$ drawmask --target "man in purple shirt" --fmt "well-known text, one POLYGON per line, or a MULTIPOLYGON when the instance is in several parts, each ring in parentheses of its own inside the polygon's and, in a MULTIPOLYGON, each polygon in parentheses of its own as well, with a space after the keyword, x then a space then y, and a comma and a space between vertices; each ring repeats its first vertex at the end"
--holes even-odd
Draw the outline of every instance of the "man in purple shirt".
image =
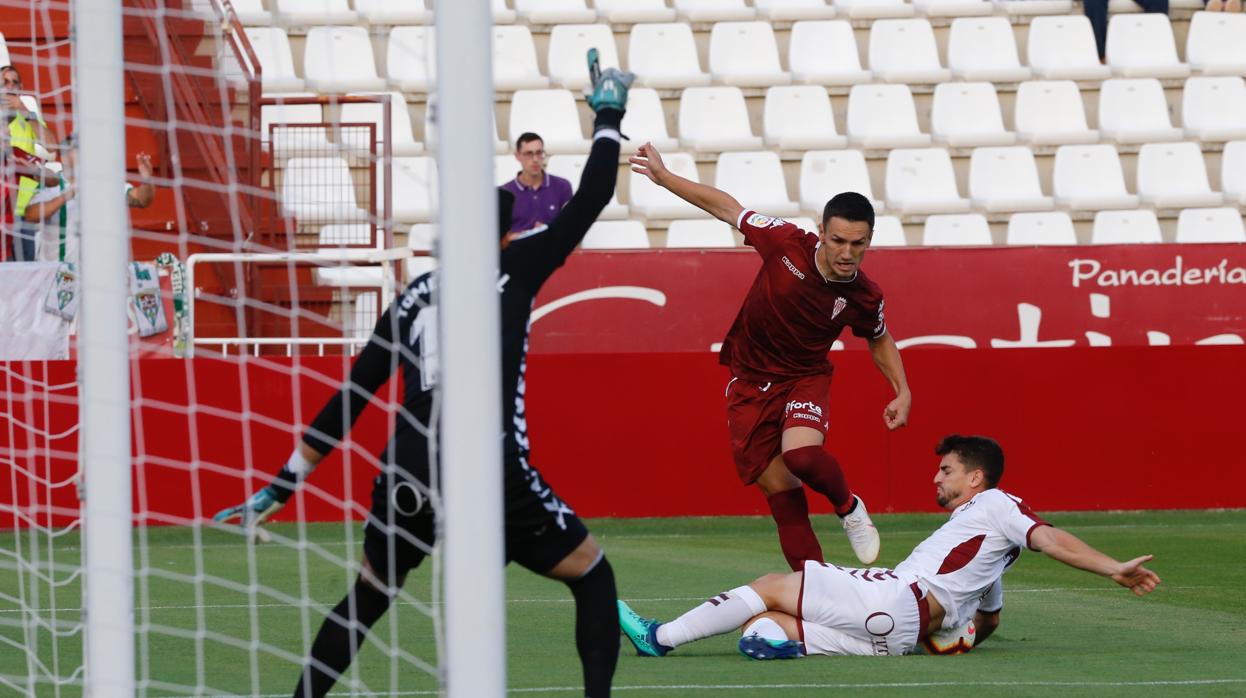
POLYGON ((514 205, 511 232, 522 232, 550 222, 573 196, 570 181, 544 172, 545 154, 543 141, 537 133, 525 132, 517 138, 515 157, 522 166, 517 176, 502 187, 514 194, 514 205))

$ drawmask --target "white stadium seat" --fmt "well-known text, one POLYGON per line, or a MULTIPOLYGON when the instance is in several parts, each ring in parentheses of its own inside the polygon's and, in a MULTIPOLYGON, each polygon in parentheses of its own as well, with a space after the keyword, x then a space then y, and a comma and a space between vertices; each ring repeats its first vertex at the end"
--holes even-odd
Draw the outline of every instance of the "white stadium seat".
POLYGON ((899 218, 894 216, 876 216, 870 247, 902 247, 907 245, 907 239, 903 227, 899 218))
MULTIPOLYGON (((379 295, 377 291, 368 291, 355 294, 353 301, 353 308, 350 318, 350 323, 346 330, 353 336, 363 338, 370 338, 378 320, 377 316, 379 295)), ((382 271, 381 267, 371 267, 380 276, 382 271)))
POLYGON ((1076 83, 1071 80, 1033 81, 1021 83, 1017 91, 1014 116, 1016 130, 1021 140, 1036 145, 1055 145, 1099 142, 1099 132, 1088 128, 1082 98, 1076 83))
POLYGON ((789 41, 789 65, 794 81, 819 85, 848 85, 871 81, 871 71, 862 69, 852 26, 847 20, 831 21, 804 21, 793 23, 789 41))
POLYGON ((494 156, 494 182, 496 186, 502 186, 516 177, 520 167, 513 154, 499 154, 494 156))
POLYGON ((998 96, 993 85, 988 82, 942 83, 935 87, 931 117, 931 134, 934 141, 954 147, 1010 145, 1016 141, 1016 134, 1005 131, 998 96))
POLYGON ((1159 243, 1163 241, 1158 219, 1154 211, 1149 209, 1139 209, 1135 210, 1103 211, 1096 213, 1093 224, 1091 244, 1116 244, 1159 243))
POLYGON ((434 32, 430 27, 418 26, 396 26, 390 31, 387 48, 387 74, 390 87, 407 92, 427 92, 435 82, 436 73, 434 32))
POLYGON ((639 85, 657 88, 675 88, 708 85, 711 79, 709 74, 702 72, 694 39, 690 26, 683 23, 666 23, 662 24, 638 24, 633 26, 629 39, 628 52, 628 69, 636 74, 639 85))
MULTIPOLYGON (((432 157, 401 157, 393 159, 392 201, 394 205, 393 220, 400 223, 425 223, 432 219, 437 207, 437 163, 432 157)), ((378 185, 382 184, 378 179, 378 185)))
MULTIPOLYGON (((653 183, 646 176, 633 172, 629 172, 629 207, 632 213, 649 220, 661 220, 708 217, 707 213, 679 198, 667 190, 653 183)), ((695 162, 692 156, 686 153, 663 153, 663 160, 670 171, 693 181, 700 181, 695 162)))
POLYGON ((1074 210, 1125 209, 1137 207, 1139 201, 1138 197, 1128 193, 1119 156, 1113 145, 1068 145, 1060 147, 1056 152, 1053 169, 1053 193, 1058 205, 1074 210))
POLYGON ((1246 34, 1246 14, 1199 12, 1191 16, 1186 45, 1186 57, 1191 69, 1205 75, 1246 75, 1246 42, 1241 40, 1246 34))
POLYGON ((850 91, 846 129, 847 136, 852 143, 869 149, 884 148, 911 147, 927 145, 931 142, 931 136, 920 132, 917 120, 915 104, 909 86, 901 84, 854 85, 850 91))
POLYGON ((960 197, 949 153, 941 148, 895 149, 888 154, 886 169, 886 197, 888 210, 906 214, 961 213, 970 209, 970 201, 960 197))
POLYGON ((597 222, 592 225, 581 243, 581 249, 588 250, 631 249, 646 249, 650 247, 647 231, 643 223, 631 220, 597 222))
POLYGON ((717 22, 711 31, 709 51, 709 66, 711 75, 715 83, 745 87, 763 87, 791 83, 791 75, 781 70, 777 43, 770 22, 717 22))
POLYGON ((854 19, 898 18, 911 17, 915 12, 913 5, 901 0, 834 0, 839 16, 854 19))
MULTIPOLYGON (((554 155, 549 158, 546 168, 548 174, 558 176, 568 180, 571 184, 573 192, 578 189, 588 156, 583 154, 575 155, 554 155)), ((607 205, 597 218, 604 220, 609 220, 626 218, 628 214, 628 208, 619 202, 616 189, 607 205)))
POLYGON ((692 87, 684 90, 680 98, 678 122, 679 138, 684 147, 700 152, 714 152, 732 150, 750 150, 762 147, 762 138, 753 135, 743 94, 738 87, 692 87))
POLYGON ((990 0, 913 0, 913 5, 918 12, 928 17, 966 17, 991 14, 994 8, 990 0))
POLYGON ((613 23, 670 22, 676 18, 676 10, 667 6, 666 0, 594 0, 594 5, 599 14, 607 21, 613 23))
POLYGON ((305 85, 312 91, 327 93, 379 91, 386 88, 386 81, 378 75, 367 30, 361 27, 315 26, 307 32, 304 60, 305 85))
POLYGON ((728 248, 736 246, 735 236, 731 225, 722 221, 710 219, 711 220, 682 220, 672 221, 667 231, 666 240, 666 248, 728 248))
POLYGON ((274 15, 277 20, 284 24, 298 26, 335 25, 353 25, 357 19, 356 13, 350 9, 347 0, 275 0, 274 15))
MULTIPOLYGON (((361 266, 346 264, 340 264, 333 266, 314 267, 314 275, 317 284, 326 286, 349 287, 380 287, 383 282, 383 269, 378 265, 361 266)), ((320 252, 334 252, 350 247, 366 246, 370 243, 373 226, 367 223, 327 224, 320 229, 318 243, 320 252)), ((378 232, 376 243, 378 248, 384 243, 383 236, 378 232)))
POLYGON ((1189 66, 1178 60, 1170 19, 1164 13, 1147 13, 1135 15, 1117 15, 1110 18, 1106 43, 1106 59, 1114 74, 1125 77, 1181 78, 1189 75, 1189 66))
MULTIPOLYGON (((265 26, 271 23, 272 19, 271 13, 265 9, 261 0, 234 0, 230 3, 243 26, 265 26)), ((206 0, 195 0, 194 6, 208 12, 214 12, 213 6, 206 0)), ((0 57, 5 61, 5 65, 10 64, 10 59, 6 48, 0 57)))
POLYGON ((745 21, 754 19, 756 12, 754 8, 748 6, 744 0, 674 0, 673 5, 681 19, 694 22, 745 21))
POLYGON ((958 215, 931 215, 926 219, 923 233, 922 244, 926 246, 988 246, 992 244, 992 240, 989 225, 985 217, 979 214, 962 214, 958 215))
POLYGON ((1009 220, 1006 237, 1006 245, 1077 245, 1076 232, 1071 217, 1066 212, 1027 212, 1013 214, 1009 220))
POLYGON ((1138 143, 1183 140, 1184 134, 1181 129, 1173 127, 1163 89, 1158 80, 1153 78, 1136 79, 1110 79, 1103 82, 1100 90, 1099 109, 1099 128, 1102 135, 1119 143, 1138 143))
MULTIPOLYGON (((426 105, 424 127, 425 144, 426 150, 431 151, 435 150, 437 145, 435 116, 436 112, 436 103, 430 100, 426 105)), ((515 144, 496 137, 498 132, 496 118, 496 114, 491 113, 492 118, 492 131, 494 138, 495 152, 499 154, 511 154, 515 149, 515 144)))
POLYGON ((1138 194, 1143 203, 1162 208, 1211 207, 1223 204, 1223 194, 1211 190, 1200 144, 1190 142, 1176 143, 1144 144, 1139 151, 1137 166, 1138 194))
POLYGON ((759 17, 770 21, 797 20, 814 20, 829 19, 837 14, 836 8, 825 0, 754 0, 753 4, 759 17))
POLYGON ((1073 0, 995 0, 995 6, 1002 9, 1005 14, 1016 16, 1049 15, 1069 15, 1073 9, 1073 0))
POLYGON ((871 27, 868 51, 869 67, 876 77, 887 82, 904 83, 938 83, 951 79, 951 72, 940 64, 938 50, 933 30, 927 19, 884 19, 875 21, 871 27))
POLYGON ((407 234, 406 243, 407 247, 413 250, 420 251, 431 251, 434 249, 438 227, 434 224, 415 224, 410 227, 407 234))
POLYGON ((771 87, 767 90, 764 104, 763 135, 766 145, 787 150, 800 150, 842 148, 846 143, 846 138, 837 133, 830 100, 825 88, 813 85, 771 87))
POLYGON ((1030 24, 1027 46, 1027 62, 1036 76, 1047 79, 1098 80, 1108 77, 1112 69, 1100 63, 1093 31, 1089 21, 1083 14, 1071 15, 1035 17, 1030 24))
POLYGON ((516 13, 530 24, 548 24, 553 25, 583 23, 591 23, 596 21, 597 15, 596 11, 587 7, 585 0, 514 0, 516 13))
POLYGON ((865 159, 860 150, 831 150, 827 151, 808 151, 802 156, 799 189, 800 206, 803 211, 820 216, 827 202, 834 196, 843 192, 857 192, 868 198, 877 210, 883 208, 882 202, 875 197, 865 159))
POLYGON ((779 217, 799 214, 800 206, 788 197, 787 189, 782 166, 778 154, 772 151, 734 152, 721 154, 717 162, 714 186, 732 196, 749 208, 779 217))
POLYGON ((304 81, 296 77, 292 53, 289 40, 284 29, 273 27, 245 27, 244 31, 261 67, 262 86, 264 93, 277 92, 298 92, 305 89, 304 81))
POLYGON ((497 25, 510 24, 516 21, 516 12, 507 6, 507 0, 491 0, 491 7, 493 24, 497 25))
POLYGON ((1235 207, 1223 207, 1219 208, 1188 208, 1181 211, 1178 218, 1175 241, 1179 243, 1237 243, 1246 242, 1246 227, 1243 223, 1242 213, 1235 207))
POLYGON ((988 147, 975 149, 971 156, 969 176, 969 191, 971 200, 975 206, 990 212, 1041 211, 1050 210, 1054 205, 1053 199, 1042 194, 1037 167, 1032 151, 1026 146, 988 147))
POLYGON ((1246 79, 1234 76, 1218 77, 1192 77, 1185 82, 1183 95, 1182 110, 1186 135, 1202 141, 1227 141, 1246 138, 1246 79))
POLYGON ((272 125, 280 126, 288 124, 318 124, 325 123, 322 108, 320 104, 283 104, 261 105, 261 141, 267 144, 271 137, 273 149, 279 151, 305 151, 315 149, 328 149, 332 147, 328 139, 328 132, 326 128, 303 127, 270 129, 272 125))
POLYGON ((817 233, 819 227, 812 217, 804 216, 796 216, 792 217, 786 217, 785 219, 803 231, 817 233))
POLYGON ((528 26, 516 25, 512 26, 494 26, 493 31, 493 76, 495 89, 505 91, 525 89, 537 89, 547 87, 549 83, 548 79, 540 74, 533 38, 528 26))
POLYGON ((355 194, 355 188, 347 162, 342 157, 326 157, 298 157, 287 160, 282 171, 281 201, 284 214, 311 221, 344 220, 365 221, 368 213, 359 207, 355 194))
MULTIPOLYGON (((948 67, 957 78, 964 80, 1000 82, 1018 82, 1028 79, 1032 71, 1020 64, 1013 28, 1006 17, 986 17, 980 18, 960 17, 952 21, 948 44, 948 67)), ((983 2, 986 7, 990 8, 989 2, 983 2)))
POLYGON ((632 152, 645 143, 650 141, 662 152, 678 149, 678 140, 669 135, 664 112, 657 91, 651 88, 635 88, 629 89, 628 104, 622 124, 622 131, 631 139, 622 142, 623 152, 632 152))
POLYGON ((523 132, 535 132, 541 136, 546 150, 549 154, 570 153, 588 153, 590 143, 583 135, 575 99, 569 90, 520 90, 515 93, 511 104, 508 134, 512 144, 523 132))
POLYGON ((354 0, 355 11, 370 25, 417 25, 429 21, 432 15, 425 6, 424 0, 354 0))
POLYGON ((588 48, 598 48, 601 69, 621 66, 613 33, 607 24, 560 24, 553 27, 549 35, 548 58, 547 64, 550 79, 554 84, 567 89, 578 90, 587 86, 589 81, 586 59, 588 48))
POLYGON ((1221 156, 1221 185, 1227 199, 1246 206, 1246 140, 1226 143, 1221 156))
MULTIPOLYGON (((424 146, 415 139, 409 110, 405 98, 401 92, 390 92, 390 125, 392 140, 392 154, 397 156, 420 155, 424 150, 424 146)), ((384 141, 383 124, 383 106, 378 103, 346 103, 341 105, 339 123, 376 123, 376 136, 379 149, 384 141)))

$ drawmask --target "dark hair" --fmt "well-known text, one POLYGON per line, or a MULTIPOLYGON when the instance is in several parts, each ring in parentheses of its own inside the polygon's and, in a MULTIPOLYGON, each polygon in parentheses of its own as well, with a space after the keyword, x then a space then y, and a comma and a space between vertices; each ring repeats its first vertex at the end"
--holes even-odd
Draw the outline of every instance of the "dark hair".
POLYGON ((936 455, 943 456, 949 453, 955 453, 964 464, 967 470, 982 470, 989 488, 996 488, 1004 472, 1004 455, 1001 447, 994 439, 982 436, 964 436, 952 433, 941 440, 935 449, 936 455))
POLYGON ((518 151, 522 148, 524 144, 533 141, 541 141, 543 144, 543 139, 537 134, 533 132, 524 132, 516 139, 516 151, 518 151))
POLYGON ((498 198, 499 240, 509 232, 512 222, 513 215, 514 197, 513 193, 501 187, 497 188, 498 198))
POLYGON ((823 227, 833 217, 838 217, 850 221, 859 221, 867 223, 871 232, 873 231, 875 222, 875 211, 868 198, 857 192, 843 192, 835 196, 828 201, 824 208, 822 219, 823 227))

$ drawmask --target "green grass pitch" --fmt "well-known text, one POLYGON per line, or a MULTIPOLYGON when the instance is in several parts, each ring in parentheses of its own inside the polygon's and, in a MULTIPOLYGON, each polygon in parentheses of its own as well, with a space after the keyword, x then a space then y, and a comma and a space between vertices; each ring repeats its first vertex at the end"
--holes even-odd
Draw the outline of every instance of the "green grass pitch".
MULTIPOLYGON (((1063 513, 1048 518, 1119 559, 1150 552, 1164 585, 1142 600, 1109 582, 1028 552, 1006 577, 1006 605, 1000 630, 978 650, 961 657, 816 658, 779 662, 753 662, 736 653, 734 634, 706 640, 659 659, 636 657, 625 639, 615 679, 616 694, 630 696, 777 696, 792 698, 850 691, 881 695, 958 696, 985 691, 1012 696, 1246 696, 1246 511, 1208 512, 1063 513)), ((275 543, 249 551, 234 534, 211 529, 150 528, 146 536, 146 573, 138 601, 138 622, 151 628, 139 645, 139 674, 146 696, 191 695, 186 687, 207 686, 200 695, 290 695, 300 659, 326 608, 338 602, 353 575, 337 561, 358 559, 358 527, 321 523, 304 528, 309 545, 304 552, 275 543), (249 569, 261 588, 252 597, 249 569), (314 600, 310 609, 293 601, 304 596, 314 600)), ((641 613, 668 619, 708 597, 783 567, 771 522, 762 518, 590 520, 590 528, 606 548, 618 579, 620 594, 641 613)), ((26 695, 29 653, 20 649, 33 643, 46 669, 68 675, 79 662, 82 638, 69 627, 78 620, 78 584, 72 580, 52 593, 32 572, 47 573, 48 537, 0 532, 0 695, 26 695), (15 599, 21 594, 69 624, 26 631, 15 599), (19 577, 12 552, 20 545, 26 560, 36 559, 30 544, 40 543, 39 562, 19 577)), ((565 587, 512 566, 508 571, 508 680, 512 696, 579 696, 580 672, 573 642, 573 604, 565 587)), ((418 661, 436 662, 433 621, 422 609, 405 602, 379 623, 355 667, 356 695, 436 695, 436 684, 418 661), (405 659, 392 664, 385 650, 395 644, 405 659)), ((893 565, 944 519, 942 515, 876 515, 883 538, 881 565, 893 565)), ((830 517, 814 521, 833 560, 847 566, 846 542, 830 517)), ((430 599, 431 565, 413 572, 407 586, 412 599, 430 599)), ((55 563, 76 564, 79 539, 69 534, 56 541, 55 563)), ((81 687, 44 682, 33 691, 37 696, 78 696, 81 687)), ((296 524, 274 525, 277 536, 297 536, 296 524)), ((334 695, 351 695, 349 684, 334 695)))

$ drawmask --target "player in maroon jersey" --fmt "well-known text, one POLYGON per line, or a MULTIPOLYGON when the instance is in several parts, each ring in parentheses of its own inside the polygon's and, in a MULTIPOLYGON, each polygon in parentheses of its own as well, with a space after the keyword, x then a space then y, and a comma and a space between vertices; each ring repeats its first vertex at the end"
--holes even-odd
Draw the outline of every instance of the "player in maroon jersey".
POLYGON ((885 325, 882 290, 859 268, 872 236, 875 212, 867 198, 852 192, 838 194, 827 203, 817 235, 804 231, 789 222, 746 209, 729 194, 671 173, 652 144, 644 144, 630 160, 633 170, 715 217, 736 226, 763 258, 763 264, 722 346, 719 362, 730 367, 733 376, 726 389, 729 428, 737 471, 744 484, 756 484, 765 495, 777 525, 782 551, 793 571, 801 569, 805 560, 823 561, 822 550, 810 522, 803 484, 828 498, 841 518, 854 553, 863 563, 870 564, 879 556, 879 537, 860 498, 852 494, 839 462, 823 448, 828 422, 829 389, 833 368, 826 355, 844 328, 867 340, 875 363, 897 395, 884 409, 883 420, 890 431, 906 425, 912 401, 899 352, 885 325))

